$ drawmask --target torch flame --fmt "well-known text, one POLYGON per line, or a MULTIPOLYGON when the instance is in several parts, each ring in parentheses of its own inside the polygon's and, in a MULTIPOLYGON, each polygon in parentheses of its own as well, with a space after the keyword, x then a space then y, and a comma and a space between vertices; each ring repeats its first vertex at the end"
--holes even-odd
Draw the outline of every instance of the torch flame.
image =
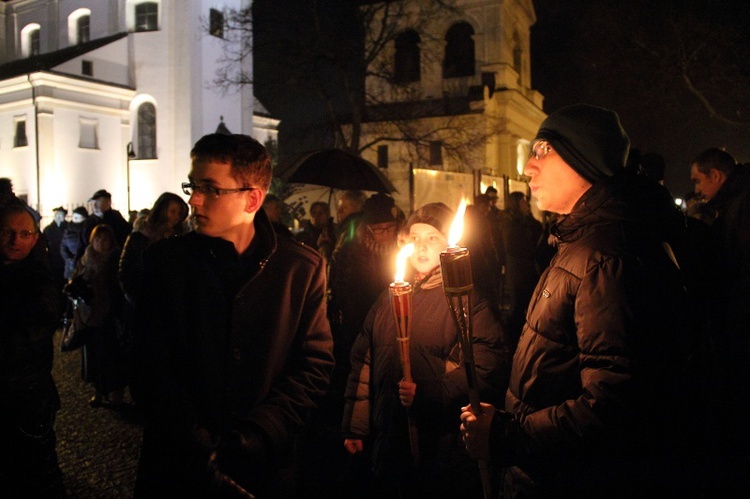
POLYGON ((454 219, 451 226, 449 234, 448 243, 449 247, 458 247, 458 244, 462 236, 463 230, 463 221, 466 208, 466 202, 463 198, 458 208, 454 219))
POLYGON ((394 279, 395 282, 404 282, 405 271, 406 267, 406 261, 413 253, 415 248, 413 243, 410 243, 402 247, 397 256, 396 267, 396 273, 394 279))

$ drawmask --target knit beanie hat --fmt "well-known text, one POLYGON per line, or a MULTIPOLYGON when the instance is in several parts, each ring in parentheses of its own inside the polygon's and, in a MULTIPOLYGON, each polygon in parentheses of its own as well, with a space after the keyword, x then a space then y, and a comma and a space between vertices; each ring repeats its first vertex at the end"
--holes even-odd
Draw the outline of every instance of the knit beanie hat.
POLYGON ((534 141, 546 140, 565 162, 584 178, 592 183, 615 174, 618 169, 624 168, 630 145, 630 141, 620 122, 617 114, 610 110, 585 104, 576 104, 559 109, 548 116, 542 123, 534 141))
POLYGON ((367 224, 375 224, 397 221, 398 210, 395 205, 395 202, 393 198, 383 193, 376 193, 366 200, 363 207, 363 216, 362 221, 367 224))
POLYGON ((426 204, 414 212, 409 218, 406 225, 407 232, 413 224, 422 223, 433 226, 445 236, 447 237, 455 214, 448 206, 443 203, 439 202, 426 204))
POLYGON ((78 214, 84 216, 84 217, 88 217, 88 212, 86 208, 82 206, 76 207, 73 211, 74 214, 78 214))

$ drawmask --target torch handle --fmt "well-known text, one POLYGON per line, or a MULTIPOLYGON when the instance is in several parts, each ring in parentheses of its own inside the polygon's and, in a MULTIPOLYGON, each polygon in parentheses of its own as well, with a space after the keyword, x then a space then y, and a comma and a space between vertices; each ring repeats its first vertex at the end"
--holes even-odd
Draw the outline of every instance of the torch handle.
POLYGON ((397 339, 399 347, 400 358, 401 362, 403 379, 410 382, 412 381, 411 369, 410 365, 409 342, 409 337, 399 337, 397 339))

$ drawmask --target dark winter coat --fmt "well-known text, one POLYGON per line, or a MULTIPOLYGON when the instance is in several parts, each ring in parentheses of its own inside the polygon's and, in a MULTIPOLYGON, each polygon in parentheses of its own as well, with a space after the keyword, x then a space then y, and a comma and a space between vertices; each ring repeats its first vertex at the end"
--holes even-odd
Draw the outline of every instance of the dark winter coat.
POLYGON ((231 242, 194 233, 155 242, 144 254, 144 291, 136 305, 137 335, 135 340, 133 394, 145 415, 144 439, 136 486, 136 496, 207 497, 213 493, 221 495, 218 477, 227 476, 261 498, 278 483, 278 470, 287 465, 295 436, 327 387, 333 363, 331 336, 325 309, 325 265, 321 255, 290 238, 276 237, 267 216, 261 211, 255 215, 255 236, 250 247, 239 256, 231 242), (216 452, 217 459, 209 464, 210 453, 216 452))
MULTIPOLYGON (((352 365, 345 396, 346 403, 342 428, 345 437, 362 439, 372 447, 373 468, 376 476, 397 481, 399 476, 411 474, 411 461, 405 408, 400 404, 397 385, 402 375, 395 323, 391 309, 389 293, 385 290, 374 304, 352 349, 351 360, 352 365)), ((412 326, 409 343, 412 377, 417 386, 415 400, 410 410, 419 432, 422 465, 429 469, 440 458, 436 448, 441 437, 458 433, 460 408, 469 402, 465 370, 460 359, 459 333, 447 302, 438 270, 422 287, 416 283, 413 298, 412 326)), ((483 300, 473 307, 473 343, 478 385, 484 401, 498 400, 507 385, 511 354, 508 341, 499 323, 483 300)))
POLYGON ((93 214, 89 216, 84 223, 84 238, 87 245, 90 238, 91 233, 96 226, 100 224, 107 224, 114 230, 116 239, 119 246, 122 247, 131 231, 132 227, 119 211, 112 209, 108 209, 101 218, 93 214))
POLYGON ((43 233, 47 241, 49 262, 52 273, 55 278, 62 280, 64 276, 65 263, 61 254, 61 245, 64 233, 69 222, 63 221, 59 226, 54 221, 44 229, 43 233))
POLYGON ((60 407, 60 401, 51 373, 53 358, 53 336, 59 321, 59 289, 50 272, 32 257, 28 257, 20 262, 0 265, 0 421, 3 425, 8 424, 20 425, 27 433, 38 434, 40 425, 50 427, 53 413, 60 407))
POLYGON ((67 226, 63 234, 60 248, 60 252, 65 262, 65 266, 64 275, 65 279, 70 279, 78 260, 82 255, 88 243, 84 238, 84 228, 85 222, 77 223, 70 222, 67 226))
POLYGON ((514 360, 505 406, 508 415, 497 414, 492 426, 491 450, 495 459, 521 468, 534 482, 534 492, 543 495, 613 497, 640 491, 643 485, 655 494, 661 484, 674 478, 662 465, 677 462, 666 456, 674 448, 664 442, 686 419, 681 367, 686 355, 682 347, 685 330, 685 296, 680 273, 662 242, 684 229, 684 219, 665 190, 648 179, 626 175, 595 184, 583 195, 569 215, 560 218, 551 229, 558 241, 558 251, 534 291, 514 360))

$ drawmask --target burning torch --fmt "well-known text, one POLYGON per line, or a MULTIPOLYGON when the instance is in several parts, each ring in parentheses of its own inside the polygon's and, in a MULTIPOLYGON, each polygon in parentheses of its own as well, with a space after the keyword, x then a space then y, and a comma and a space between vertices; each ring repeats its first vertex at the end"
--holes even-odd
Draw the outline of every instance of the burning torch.
MULTIPOLYGON (((466 203, 462 200, 450 230, 448 241, 449 246, 440 255, 440 261, 444 292, 454 320, 458 328, 463 362, 468 386, 469 399, 472 411, 476 416, 482 414, 472 343, 472 295, 473 281, 471 272, 470 253, 468 248, 457 246, 463 232, 463 221, 466 203)), ((491 484, 489 471, 486 461, 480 460, 478 464, 483 488, 484 498, 489 499, 491 495, 491 484)))
MULTIPOLYGON (((394 281, 389 286, 390 302, 396 327, 397 339, 404 381, 412 382, 410 362, 409 343, 409 337, 411 328, 413 287, 404 278, 407 258, 414 252, 414 245, 410 243, 404 246, 398 253, 394 281)), ((417 428, 412 419, 409 408, 407 408, 410 448, 415 466, 419 464, 419 453, 417 428)))

